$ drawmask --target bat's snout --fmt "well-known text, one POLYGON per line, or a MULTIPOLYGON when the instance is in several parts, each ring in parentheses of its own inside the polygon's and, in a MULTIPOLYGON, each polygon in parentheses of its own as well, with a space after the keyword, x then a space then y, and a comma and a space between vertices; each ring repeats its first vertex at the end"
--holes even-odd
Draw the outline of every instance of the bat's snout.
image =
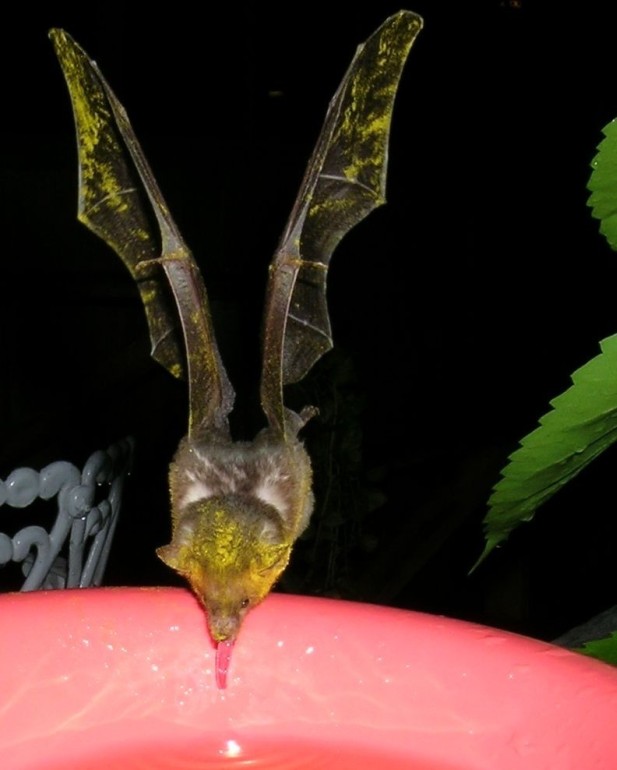
POLYGON ((208 625, 213 641, 218 643, 223 642, 233 642, 236 638, 241 624, 242 618, 239 614, 230 614, 208 613, 208 625))

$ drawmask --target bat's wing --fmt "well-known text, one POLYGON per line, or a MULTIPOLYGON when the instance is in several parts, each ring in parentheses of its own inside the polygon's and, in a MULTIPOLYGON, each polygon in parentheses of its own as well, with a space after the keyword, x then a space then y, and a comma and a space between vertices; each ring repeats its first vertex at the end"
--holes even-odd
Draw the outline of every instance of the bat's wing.
POLYGON ((176 376, 188 375, 190 394, 189 435, 204 427, 224 427, 233 404, 234 394, 221 361, 214 335, 205 288, 200 273, 173 220, 124 110, 95 64, 65 31, 55 28, 50 34, 70 92, 77 134, 79 165, 78 219, 111 246, 121 258, 137 283, 144 306, 149 327, 153 357, 176 376), (185 354, 177 335, 178 315, 184 337, 185 354), (161 266, 166 273, 169 286, 161 279, 161 266))
POLYGON ((303 421, 283 405, 283 385, 301 380, 314 364, 332 345, 326 298, 326 275, 333 250, 344 235, 374 209, 384 203, 389 132, 394 101, 401 73, 411 45, 422 27, 422 19, 414 13, 402 11, 388 19, 358 50, 329 106, 324 125, 309 164, 294 207, 270 269, 264 324, 264 358, 260 400, 271 427, 283 438, 295 435, 303 421))

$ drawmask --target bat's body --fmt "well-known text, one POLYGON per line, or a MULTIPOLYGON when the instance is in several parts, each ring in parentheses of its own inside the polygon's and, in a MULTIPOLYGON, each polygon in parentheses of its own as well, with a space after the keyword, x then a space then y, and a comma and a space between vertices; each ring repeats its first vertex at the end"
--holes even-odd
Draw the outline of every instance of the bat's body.
POLYGON ((315 410, 306 406, 298 415, 284 406, 283 389, 286 384, 299 381, 332 345, 325 293, 330 255, 345 233, 385 200, 387 148, 393 102, 407 53, 422 25, 420 17, 404 10, 387 20, 357 52, 327 111, 326 119, 270 270, 264 318, 261 402, 268 424, 252 443, 232 442, 227 421, 235 395, 220 359, 210 317, 207 295, 199 270, 176 227, 123 109, 95 64, 63 30, 52 30, 51 36, 71 94, 78 138, 80 170, 79 219, 116 250, 137 282, 149 324, 153 357, 175 375, 189 377, 190 427, 171 464, 172 540, 157 552, 164 562, 186 577, 207 611, 210 632, 215 642, 233 643, 246 612, 266 596, 289 561, 292 546, 309 522, 313 506, 310 460, 297 434, 315 410), (184 345, 175 332, 181 326, 184 345))
POLYGON ((308 525, 313 506, 310 460, 300 440, 282 442, 266 428, 253 442, 232 442, 215 434, 195 440, 184 438, 171 465, 170 478, 173 518, 173 543, 158 550, 159 556, 170 566, 186 575, 194 590, 206 605, 211 633, 216 641, 234 640, 245 612, 264 598, 289 561, 292 544, 308 525))

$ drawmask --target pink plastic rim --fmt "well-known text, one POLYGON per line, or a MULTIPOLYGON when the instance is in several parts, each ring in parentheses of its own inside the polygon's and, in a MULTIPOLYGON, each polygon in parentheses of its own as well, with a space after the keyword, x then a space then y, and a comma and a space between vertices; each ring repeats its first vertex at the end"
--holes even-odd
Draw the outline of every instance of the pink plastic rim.
POLYGON ((391 770, 532 770, 542 768, 612 770, 617 767, 617 741, 614 722, 617 711, 617 670, 554 646, 477 625, 422 614, 332 600, 274 595, 249 614, 232 654, 226 690, 216 688, 213 646, 208 636, 202 609, 187 591, 176 589, 86 589, 0 596, 1 656, 0 755, 3 767, 13 770, 126 770, 209 769, 230 767, 359 770, 384 766, 391 770))

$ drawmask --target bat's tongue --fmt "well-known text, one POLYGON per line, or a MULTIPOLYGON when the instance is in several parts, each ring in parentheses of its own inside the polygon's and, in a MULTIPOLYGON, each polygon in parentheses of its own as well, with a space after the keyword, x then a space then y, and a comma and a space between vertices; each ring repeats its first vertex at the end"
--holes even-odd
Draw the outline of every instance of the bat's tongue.
POLYGON ((227 685, 227 675, 230 662, 231 654, 234 644, 234 640, 226 641, 218 642, 216 646, 215 661, 215 675, 217 687, 220 689, 225 689, 227 685))

